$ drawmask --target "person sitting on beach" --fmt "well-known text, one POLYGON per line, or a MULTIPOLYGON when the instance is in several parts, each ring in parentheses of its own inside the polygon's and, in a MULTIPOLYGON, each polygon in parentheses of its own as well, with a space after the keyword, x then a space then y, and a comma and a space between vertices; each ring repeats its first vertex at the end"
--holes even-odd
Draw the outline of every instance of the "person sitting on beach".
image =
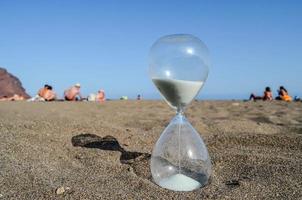
POLYGON ((299 102, 302 101, 302 100, 299 96, 295 96, 294 99, 295 102, 299 102))
POLYGON ((48 89, 44 95, 45 102, 46 101, 52 101, 56 100, 56 94, 53 90, 52 86, 48 86, 48 89))
POLYGON ((102 90, 99 90, 96 97, 96 101, 101 102, 105 102, 106 101, 105 94, 104 90, 100 89, 102 90))
POLYGON ((283 87, 285 86, 280 86, 279 90, 278 91, 278 97, 277 95, 276 100, 280 100, 289 102, 292 101, 292 97, 290 95, 289 97, 288 91, 283 87))
POLYGON ((56 98, 56 94, 53 90, 52 86, 46 84, 45 86, 44 84, 44 88, 41 88, 38 92, 38 96, 46 101, 54 101, 56 98))
POLYGON ((258 100, 269 101, 273 100, 272 92, 271 91, 270 87, 266 87, 264 93, 264 95, 262 96, 257 96, 253 94, 250 95, 250 100, 254 100, 254 101, 258 100))
POLYGON ((142 100, 142 98, 140 94, 138 94, 137 99, 138 100, 142 100))
POLYGON ((15 94, 11 97, 9 97, 5 96, 0 98, 0 101, 20 101, 26 99, 21 95, 15 94))
POLYGON ((44 98, 45 94, 48 89, 48 85, 46 83, 43 88, 39 89, 38 94, 39 97, 44 98))
POLYGON ((82 95, 81 97, 80 91, 81 85, 78 83, 76 84, 70 88, 66 90, 65 89, 64 96, 66 101, 77 101, 82 100, 82 95))

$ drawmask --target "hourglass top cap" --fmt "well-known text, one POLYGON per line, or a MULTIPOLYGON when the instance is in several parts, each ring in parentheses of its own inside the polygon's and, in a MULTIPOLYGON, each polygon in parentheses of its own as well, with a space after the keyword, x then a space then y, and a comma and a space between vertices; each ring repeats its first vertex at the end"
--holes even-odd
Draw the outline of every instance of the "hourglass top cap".
POLYGON ((198 38, 190 34, 175 34, 171 35, 167 35, 160 38, 153 44, 150 50, 149 57, 149 68, 151 77, 159 77, 157 76, 164 78, 159 74, 167 74, 171 76, 166 78, 173 78, 185 80, 194 80, 198 81, 200 80, 204 81, 207 77, 210 65, 209 51, 206 45, 198 38))
MULTIPOLYGON (((205 56, 209 57, 209 52, 207 46, 197 37, 190 34, 171 34, 173 35, 168 35, 160 37, 152 46, 149 55, 152 56, 152 53, 157 53, 153 51, 158 51, 158 48, 172 48, 175 50, 178 48, 182 53, 190 55, 194 55, 199 56, 204 59, 209 59, 205 56)), ((165 52, 168 53, 168 52, 169 51, 165 52)))
POLYGON ((199 38, 193 35, 189 34, 170 34, 172 35, 167 35, 160 37, 157 41, 174 42, 187 42, 195 40, 200 40, 198 41, 202 42, 199 38))

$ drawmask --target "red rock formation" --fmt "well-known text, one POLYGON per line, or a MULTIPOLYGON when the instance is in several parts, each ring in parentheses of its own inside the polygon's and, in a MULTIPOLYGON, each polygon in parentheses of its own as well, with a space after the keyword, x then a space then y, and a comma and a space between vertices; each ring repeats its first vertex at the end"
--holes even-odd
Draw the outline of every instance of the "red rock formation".
POLYGON ((18 78, 11 74, 7 72, 7 70, 3 68, 0 68, 0 97, 7 96, 7 97, 11 97, 15 94, 17 94, 23 96, 24 98, 28 98, 30 97, 22 86, 22 84, 18 78))

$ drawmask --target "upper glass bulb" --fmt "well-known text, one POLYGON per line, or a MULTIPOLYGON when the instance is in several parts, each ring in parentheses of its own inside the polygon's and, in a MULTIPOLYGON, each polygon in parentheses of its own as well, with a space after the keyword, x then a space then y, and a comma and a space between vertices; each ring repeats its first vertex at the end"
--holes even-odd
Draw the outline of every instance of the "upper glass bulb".
POLYGON ((152 80, 162 95, 169 105, 178 111, 182 111, 196 96, 202 87, 207 78, 209 70, 210 63, 208 50, 205 44, 195 36, 187 34, 176 34, 162 37, 155 42, 150 51, 149 58, 149 72, 152 80))

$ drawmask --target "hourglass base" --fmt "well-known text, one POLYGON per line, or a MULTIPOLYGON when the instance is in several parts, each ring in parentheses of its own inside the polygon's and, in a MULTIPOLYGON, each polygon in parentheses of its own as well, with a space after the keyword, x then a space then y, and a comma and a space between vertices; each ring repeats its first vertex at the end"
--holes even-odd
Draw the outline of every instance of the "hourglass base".
POLYGON ((155 183, 164 188, 176 191, 191 191, 207 185, 211 172, 211 163, 205 144, 200 136, 182 114, 178 114, 171 122, 161 135, 154 148, 151 159, 151 172, 155 183))

